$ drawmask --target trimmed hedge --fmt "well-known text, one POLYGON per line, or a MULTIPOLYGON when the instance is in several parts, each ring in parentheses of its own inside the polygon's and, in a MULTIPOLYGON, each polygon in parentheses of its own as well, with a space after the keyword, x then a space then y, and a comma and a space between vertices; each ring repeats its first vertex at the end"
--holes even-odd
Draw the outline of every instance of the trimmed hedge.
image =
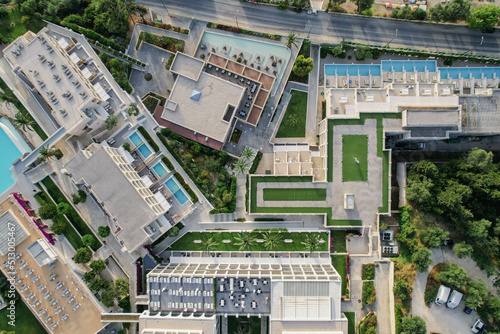
POLYGON ((156 143, 151 137, 148 132, 143 128, 145 127, 140 126, 138 129, 141 134, 146 140, 156 153, 159 152, 159 147, 156 143))
POLYGON ((257 169, 260 162, 263 156, 263 153, 261 152, 257 152, 256 157, 255 157, 251 167, 249 171, 249 174, 251 174, 255 173, 256 169, 257 169))
POLYGON ((173 165, 169 159, 167 157, 163 156, 161 159, 164 164, 166 165, 169 170, 173 171, 175 169, 173 165))
POLYGON ((76 24, 70 23, 68 23, 64 21, 63 20, 60 24, 60 25, 71 29, 74 31, 84 35, 88 38, 91 39, 96 40, 103 44, 107 46, 109 46, 116 50, 123 52, 125 52, 125 48, 121 46, 117 43, 103 36, 92 30, 81 27, 76 24))
POLYGON ((199 201, 197 196, 191 188, 184 180, 182 176, 177 172, 175 172, 174 175, 182 186, 183 186, 186 191, 187 191, 191 198, 191 202, 192 200, 193 204, 199 201))

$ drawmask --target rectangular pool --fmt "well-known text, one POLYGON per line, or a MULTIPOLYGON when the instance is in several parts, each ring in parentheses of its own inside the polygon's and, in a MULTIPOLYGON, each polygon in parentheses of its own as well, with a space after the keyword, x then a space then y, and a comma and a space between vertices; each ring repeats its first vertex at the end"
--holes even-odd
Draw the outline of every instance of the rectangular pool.
POLYGON ((165 183, 165 185, 170 191, 182 206, 183 205, 190 199, 187 196, 176 179, 172 176, 165 183))
POLYGON ((348 76, 346 75, 353 76, 368 76, 370 75, 375 76, 381 76, 381 66, 376 64, 326 64, 325 67, 325 75, 330 76, 348 76))
POLYGON ((142 156, 144 160, 146 159, 153 154, 152 150, 144 143, 145 144, 140 145, 137 149, 142 156))
POLYGON ((160 178, 169 172, 168 171, 167 167, 161 162, 158 162, 157 164, 152 167, 153 170, 156 175, 160 178))
POLYGON ((414 72, 415 70, 418 72, 425 72, 425 70, 432 72, 436 72, 437 68, 437 64, 435 60, 420 60, 415 61, 405 60, 383 60, 381 63, 383 72, 393 72, 391 71, 399 72, 403 72, 403 70, 407 72, 414 72))
POLYGON ((452 79, 457 79, 461 77, 465 79, 470 79, 471 77, 475 79, 482 79, 483 76, 488 79, 493 79, 495 76, 498 77, 500 76, 500 67, 440 67, 439 70, 441 79, 447 79, 448 77, 452 79))
POLYGON ((188 198, 186 194, 182 190, 178 190, 178 191, 174 193, 174 195, 181 205, 185 204, 189 199, 188 198))
POLYGON ((140 145, 143 141, 140 135, 136 132, 135 132, 129 136, 129 138, 134 145, 136 146, 140 145))

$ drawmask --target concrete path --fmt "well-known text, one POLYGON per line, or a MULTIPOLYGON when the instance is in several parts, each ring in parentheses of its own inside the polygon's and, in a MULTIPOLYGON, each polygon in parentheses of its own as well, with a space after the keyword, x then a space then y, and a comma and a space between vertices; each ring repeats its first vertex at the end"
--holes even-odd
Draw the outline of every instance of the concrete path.
POLYGON ((309 74, 308 85, 307 111, 306 124, 306 138, 307 142, 311 145, 315 145, 317 141, 319 141, 316 135, 318 132, 317 116, 318 108, 318 81, 320 68, 319 63, 319 49, 320 49, 319 45, 312 44, 310 51, 310 56, 313 60, 315 65, 313 69, 309 74))
POLYGON ((392 269, 390 261, 386 262, 378 262, 375 271, 375 287, 377 299, 374 305, 377 316, 377 333, 392 333, 391 318, 391 306, 394 310, 394 305, 390 301, 390 295, 393 294, 393 290, 392 285, 389 279, 390 273, 392 269))

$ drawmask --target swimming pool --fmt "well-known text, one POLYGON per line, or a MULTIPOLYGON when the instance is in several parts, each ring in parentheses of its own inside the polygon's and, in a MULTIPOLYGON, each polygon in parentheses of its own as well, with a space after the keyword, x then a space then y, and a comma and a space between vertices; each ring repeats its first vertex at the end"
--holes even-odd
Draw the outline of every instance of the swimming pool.
POLYGON ((370 74, 373 76, 381 76, 381 66, 374 64, 326 64, 325 67, 325 75, 330 76, 348 76, 346 75, 353 76, 358 76, 358 74, 362 76, 369 76, 370 74))
POLYGON ((407 61, 409 60, 383 60, 381 63, 383 72, 392 72, 393 70, 396 72, 403 72, 403 70, 407 72, 414 72, 415 70, 418 72, 425 72, 426 68, 430 72, 436 72, 437 64, 435 60, 407 61))
POLYGON ((152 150, 144 143, 145 144, 140 145, 137 149, 140 153, 145 161, 145 159, 146 159, 153 154, 152 150))
MULTIPOLYGON (((211 32, 205 32, 202 38, 201 42, 217 46, 220 50, 225 45, 229 46, 228 54, 231 54, 232 47, 234 47, 249 53, 255 58, 258 53, 265 57, 261 60, 262 64, 266 61, 266 57, 273 55, 283 59, 283 64, 272 89, 271 94, 272 97, 275 93, 291 55, 290 49, 284 46, 266 42, 253 40, 245 38, 237 37, 211 32)), ((254 59, 252 58, 248 60, 254 59)))
POLYGON ((5 130, 9 131, 0 126, 0 145, 2 148, 2 157, 0 160, 0 194, 1 194, 13 185, 16 181, 12 174, 10 170, 14 161, 22 155, 21 152, 7 134, 5 130))
POLYGON ((134 145, 136 146, 140 145, 143 141, 140 135, 136 132, 133 133, 133 134, 129 136, 129 138, 134 145))
POLYGON ((493 79, 495 73, 496 77, 500 77, 500 67, 440 67, 439 69, 441 79, 447 79, 449 74, 449 78, 453 79, 457 79, 460 77, 467 79, 471 77, 477 79, 481 79, 483 74, 486 79, 493 79))
POLYGON ((178 201, 181 205, 184 205, 189 199, 182 188, 180 186, 178 182, 174 177, 170 177, 165 183, 165 185, 170 191, 178 201))
POLYGON ((156 175, 160 178, 166 174, 167 174, 168 170, 166 166, 161 162, 158 162, 157 164, 152 167, 152 168, 156 175))

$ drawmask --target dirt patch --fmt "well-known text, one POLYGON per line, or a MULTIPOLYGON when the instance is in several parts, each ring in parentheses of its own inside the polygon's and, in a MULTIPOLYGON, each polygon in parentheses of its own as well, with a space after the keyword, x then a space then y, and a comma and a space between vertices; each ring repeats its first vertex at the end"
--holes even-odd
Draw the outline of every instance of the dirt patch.
POLYGON ((439 273, 441 272, 444 265, 444 263, 439 263, 433 267, 428 276, 425 290, 424 297, 425 304, 429 306, 433 301, 438 291, 439 287, 441 283, 438 278, 439 273))

